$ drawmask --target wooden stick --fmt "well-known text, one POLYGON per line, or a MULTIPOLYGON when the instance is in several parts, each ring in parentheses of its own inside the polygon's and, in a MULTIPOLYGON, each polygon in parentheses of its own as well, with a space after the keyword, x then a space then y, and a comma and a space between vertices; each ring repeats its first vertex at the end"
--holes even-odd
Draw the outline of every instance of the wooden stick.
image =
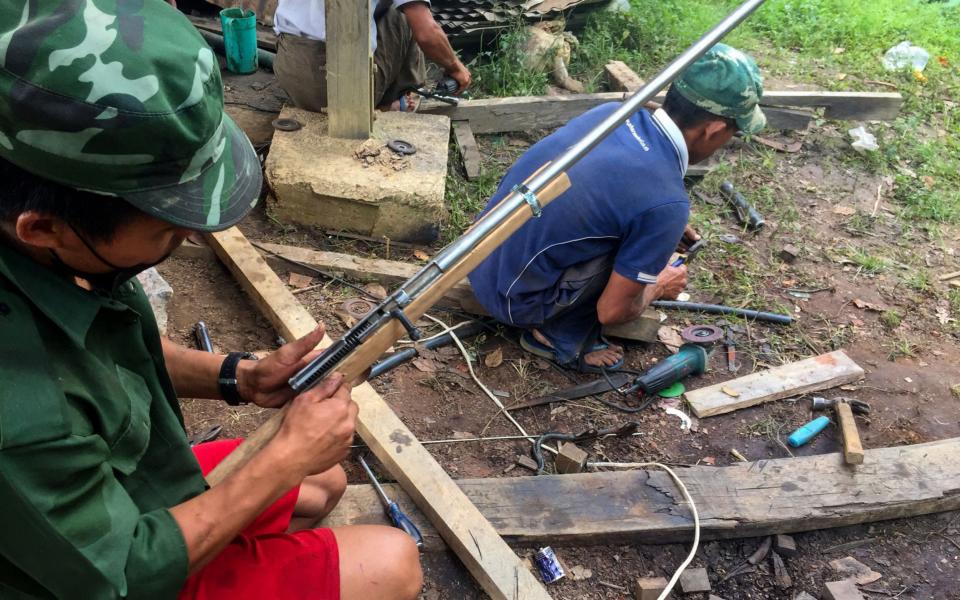
MULTIPOLYGON (((396 479, 486 592, 496 600, 513 600, 517 598, 550 599, 543 587, 523 565, 490 524, 466 497, 386 403, 368 383, 354 387, 352 398, 360 407, 357 431, 390 474, 396 479)), ((258 307, 285 338, 292 340, 311 332, 317 323, 304 309, 239 230, 233 228, 224 232, 209 234, 208 241, 258 307)), ((281 408, 207 476, 211 485, 216 485, 245 463, 254 453, 271 439, 281 424, 285 410, 281 408)), ((355 379, 361 360, 355 358, 337 369, 355 379)), ((424 310, 426 301, 422 300, 413 310, 424 310)), ((382 353, 368 348, 364 356, 382 353)), ((320 346, 328 346, 332 342, 326 336, 320 346)), ((381 347, 386 337, 378 337, 377 347, 381 347)))
POLYGON ((858 465, 864 463, 864 451, 856 422, 850 405, 845 402, 838 402, 835 407, 839 425, 841 429, 843 442, 843 454, 846 463, 850 465, 858 465))

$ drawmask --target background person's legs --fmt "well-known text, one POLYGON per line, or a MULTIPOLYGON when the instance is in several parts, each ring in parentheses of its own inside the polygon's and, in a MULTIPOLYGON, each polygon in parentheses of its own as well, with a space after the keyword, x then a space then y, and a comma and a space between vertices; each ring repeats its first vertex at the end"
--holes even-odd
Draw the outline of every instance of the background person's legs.
POLYGON ((573 362, 590 348, 599 338, 601 327, 597 317, 596 305, 609 280, 612 270, 612 256, 601 256, 592 260, 572 266, 565 270, 557 286, 556 302, 548 311, 544 322, 536 328, 553 346, 560 364, 573 362))
POLYGON ((412 32, 403 14, 392 6, 377 23, 377 48, 374 54, 374 60, 376 67, 374 77, 374 93, 375 105, 379 107, 387 107, 399 98, 406 90, 421 86, 426 79, 425 60, 421 50, 414 40, 412 32))
POLYGON ((274 72, 281 87, 296 106, 303 109, 318 112, 327 105, 326 60, 324 42, 287 34, 281 34, 278 39, 277 55, 274 64, 274 72))

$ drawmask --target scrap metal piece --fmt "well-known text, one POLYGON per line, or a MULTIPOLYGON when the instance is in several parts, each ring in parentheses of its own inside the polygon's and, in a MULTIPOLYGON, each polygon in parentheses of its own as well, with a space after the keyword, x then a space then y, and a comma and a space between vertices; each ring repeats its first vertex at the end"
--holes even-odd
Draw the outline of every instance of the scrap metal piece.
POLYGON ((341 306, 343 311, 358 321, 368 314, 374 307, 373 303, 365 299, 357 297, 346 299, 341 306))
POLYGON ((273 120, 271 124, 277 130, 289 132, 296 131, 302 128, 302 124, 295 119, 289 118, 278 118, 273 120))
POLYGON ((415 154, 417 150, 413 144, 403 140, 395 139, 387 142, 387 147, 395 153, 403 155, 411 155, 415 154))
POLYGON ((700 345, 711 345, 723 338, 723 330, 718 327, 710 325, 691 325, 682 330, 680 335, 684 342, 700 345))

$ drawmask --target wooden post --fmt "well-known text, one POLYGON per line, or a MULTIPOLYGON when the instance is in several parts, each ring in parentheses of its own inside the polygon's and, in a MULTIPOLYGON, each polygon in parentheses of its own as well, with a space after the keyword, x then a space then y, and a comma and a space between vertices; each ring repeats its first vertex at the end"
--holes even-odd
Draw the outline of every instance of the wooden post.
POLYGON ((373 92, 373 58, 371 48, 371 25, 372 17, 370 0, 327 0, 325 9, 326 21, 326 45, 327 89, 329 124, 328 132, 331 137, 364 140, 369 138, 372 132, 374 103, 373 92))

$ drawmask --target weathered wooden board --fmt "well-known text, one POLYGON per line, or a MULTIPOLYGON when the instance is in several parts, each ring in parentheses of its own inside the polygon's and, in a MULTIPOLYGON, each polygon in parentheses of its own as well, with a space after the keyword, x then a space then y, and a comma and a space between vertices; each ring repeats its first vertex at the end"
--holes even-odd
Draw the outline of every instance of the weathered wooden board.
POLYGON ((861 379, 865 371, 842 351, 835 351, 830 353, 791 363, 710 386, 686 392, 685 397, 696 416, 702 418, 725 413, 770 401, 830 388, 861 379), (729 395, 725 390, 735 393, 729 395))
POLYGON ((455 121, 451 123, 455 140, 464 164, 466 178, 469 180, 479 177, 481 170, 482 157, 475 138, 469 123, 464 121, 455 121))
POLYGON ((370 26, 372 10, 369 0, 326 0, 325 6, 326 26, 326 56, 328 111, 329 118, 328 133, 333 138, 365 140, 370 137, 373 128, 374 90, 372 75, 373 63, 370 26))
MULTIPOLYGON (((700 511, 703 536, 707 539, 737 538, 815 530, 960 509, 960 437, 926 444, 868 450, 863 464, 855 468, 845 465, 840 453, 742 463, 727 467, 697 467, 677 470, 700 511)), ((507 540, 523 544, 671 543, 689 541, 693 525, 688 509, 679 502, 682 496, 665 473, 653 470, 528 477, 462 480, 455 482, 507 540)), ((383 512, 371 485, 352 485, 323 524, 335 526, 364 523, 385 523, 383 512)), ((427 548, 441 548, 436 533, 397 486, 388 485, 386 489, 423 531, 427 548)))
MULTIPOLYGON (((388 471, 398 479, 450 548, 460 559, 486 592, 498 600, 529 598, 547 600, 549 596, 541 584, 524 566, 491 525, 472 504, 382 398, 368 383, 353 388, 352 398, 360 407, 356 430, 388 471)), ((207 241, 258 307, 284 337, 295 340, 316 328, 316 323, 236 227, 208 235, 207 241)), ((260 427, 247 441, 257 436, 264 428, 260 427)), ((322 346, 332 342, 325 336, 322 346)))
POLYGON ((613 325, 607 325, 603 327, 603 335, 635 341, 652 342, 658 342, 658 331, 660 327, 660 321, 659 314, 656 310, 648 308, 640 317, 630 322, 613 325))
MULTIPOLYGON (((344 275, 349 278, 365 281, 376 281, 388 287, 407 280, 419 270, 421 266, 404 262, 365 258, 353 255, 268 243, 258 243, 257 245, 267 251, 319 269, 344 275)), ((445 294, 445 298, 460 306, 469 306, 478 305, 468 281, 464 279, 445 294)))
MULTIPOLYGON (((474 134, 520 131, 561 126, 574 117, 603 103, 623 101, 625 94, 621 92, 544 96, 511 97, 461 101, 457 108, 440 103, 424 102, 419 112, 447 115, 454 120, 469 120, 474 134)), ((834 119, 891 120, 899 114, 902 97, 897 93, 825 92, 785 92, 771 91, 764 94, 763 103, 769 127, 773 129, 801 129, 806 127, 812 114, 809 110, 786 109, 781 107, 825 107, 825 117, 834 119)), ((660 94, 653 101, 662 102, 664 97, 660 94)))

